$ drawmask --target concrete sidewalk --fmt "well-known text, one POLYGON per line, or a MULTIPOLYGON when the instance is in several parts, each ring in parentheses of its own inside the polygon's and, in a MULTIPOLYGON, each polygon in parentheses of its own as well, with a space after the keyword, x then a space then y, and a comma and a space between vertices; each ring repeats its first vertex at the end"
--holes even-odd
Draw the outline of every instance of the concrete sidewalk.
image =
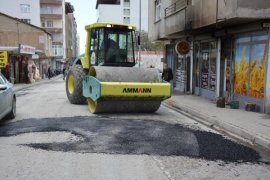
POLYGON ((13 87, 14 91, 16 92, 23 89, 30 88, 30 87, 45 83, 48 83, 57 79, 62 78, 64 77, 62 75, 58 75, 54 77, 53 77, 50 79, 47 78, 39 80, 33 83, 29 84, 22 83, 14 84, 13 87))
POLYGON ((216 103, 204 98, 199 96, 183 94, 179 93, 175 93, 170 99, 164 101, 163 105, 174 109, 186 113, 202 123, 225 132, 237 137, 243 138, 250 141, 254 145, 264 149, 270 152, 270 115, 263 114, 252 112, 248 112, 244 110, 238 109, 232 109, 228 106, 225 108, 220 108, 216 107, 216 103))

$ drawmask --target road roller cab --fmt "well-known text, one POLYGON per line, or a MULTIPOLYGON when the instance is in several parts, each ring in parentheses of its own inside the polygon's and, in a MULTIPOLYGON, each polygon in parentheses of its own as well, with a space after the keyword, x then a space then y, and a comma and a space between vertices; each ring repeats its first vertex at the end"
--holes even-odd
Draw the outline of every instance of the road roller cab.
POLYGON ((135 63, 135 56, 134 52, 135 40, 135 27, 121 24, 95 23, 86 27, 87 35, 85 54, 74 62, 68 73, 66 80, 66 91, 69 101, 74 104, 82 104, 86 102, 88 103, 89 110, 93 113, 98 113, 139 112, 154 112, 159 108, 161 101, 171 96, 171 88, 169 83, 162 81, 159 75, 158 69, 152 68, 138 68, 134 67, 135 63))

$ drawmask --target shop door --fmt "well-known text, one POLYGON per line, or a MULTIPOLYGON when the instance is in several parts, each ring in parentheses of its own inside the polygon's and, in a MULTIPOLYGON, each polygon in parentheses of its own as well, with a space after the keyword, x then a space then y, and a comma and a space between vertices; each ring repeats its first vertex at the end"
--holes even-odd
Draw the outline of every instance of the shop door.
POLYGON ((222 97, 226 97, 226 101, 228 97, 229 98, 230 98, 232 82, 232 77, 233 53, 233 42, 231 38, 225 38, 227 39, 222 39, 221 48, 221 65, 220 78, 221 76, 220 83, 220 94, 222 97))
POLYGON ((187 75, 186 73, 187 76, 186 83, 187 81, 186 86, 186 91, 189 92, 190 92, 190 74, 191 76, 190 70, 190 66, 191 64, 190 59, 191 61, 190 56, 187 56, 186 59, 186 69, 187 75))
POLYGON ((174 45, 167 45, 166 48, 166 58, 168 66, 169 67, 173 70, 174 70, 174 45))
POLYGON ((169 44, 171 45, 166 45, 166 61, 168 65, 169 68, 171 68, 174 75, 174 77, 173 82, 169 82, 173 85, 175 81, 175 61, 176 55, 174 47, 175 47, 175 44, 169 44))

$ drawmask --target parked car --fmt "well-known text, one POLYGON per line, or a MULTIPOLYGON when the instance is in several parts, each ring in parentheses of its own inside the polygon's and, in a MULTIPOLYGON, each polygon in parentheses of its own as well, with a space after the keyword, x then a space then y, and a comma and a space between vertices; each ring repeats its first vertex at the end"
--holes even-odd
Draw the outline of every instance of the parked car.
POLYGON ((15 118, 16 114, 16 96, 13 89, 13 85, 10 83, 8 81, 0 71, 0 120, 6 117, 9 119, 15 118))

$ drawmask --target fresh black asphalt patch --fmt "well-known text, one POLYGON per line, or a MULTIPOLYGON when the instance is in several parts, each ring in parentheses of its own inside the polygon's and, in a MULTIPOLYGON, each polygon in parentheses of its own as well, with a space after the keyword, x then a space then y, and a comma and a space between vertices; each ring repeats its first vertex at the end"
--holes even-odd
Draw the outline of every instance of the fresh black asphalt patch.
POLYGON ((75 142, 47 143, 41 143, 25 144, 26 146, 51 151, 73 152, 82 153, 94 153, 121 154, 140 155, 141 154, 167 156, 185 156, 210 160, 219 160, 235 162, 245 162, 258 161, 260 157, 257 152, 249 148, 224 138, 223 136, 209 132, 205 132, 186 128, 178 124, 171 124, 159 121, 139 120, 119 120, 101 117, 66 117, 62 118, 27 119, 24 120, 0 125, 0 136, 5 137, 10 136, 14 136, 25 133, 42 132, 53 132, 57 131, 70 132, 75 135, 82 137, 83 140, 75 142))

